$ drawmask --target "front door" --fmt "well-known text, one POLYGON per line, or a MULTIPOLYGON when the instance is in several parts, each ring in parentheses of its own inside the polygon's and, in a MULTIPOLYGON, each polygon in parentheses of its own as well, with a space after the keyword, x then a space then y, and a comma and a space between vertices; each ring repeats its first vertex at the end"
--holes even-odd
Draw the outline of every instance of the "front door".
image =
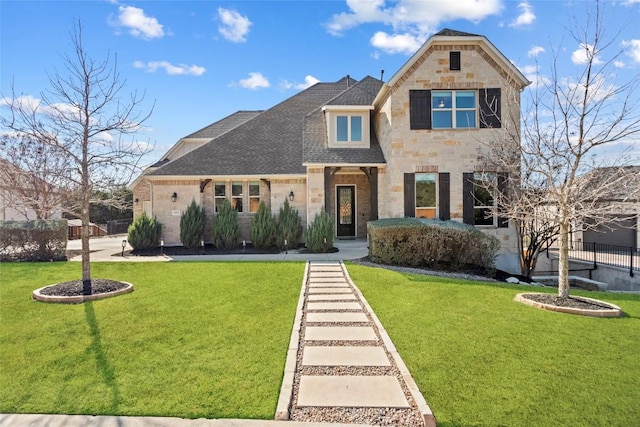
POLYGON ((356 221, 355 190, 355 186, 337 186, 336 189, 337 222, 337 237, 356 237, 356 221))

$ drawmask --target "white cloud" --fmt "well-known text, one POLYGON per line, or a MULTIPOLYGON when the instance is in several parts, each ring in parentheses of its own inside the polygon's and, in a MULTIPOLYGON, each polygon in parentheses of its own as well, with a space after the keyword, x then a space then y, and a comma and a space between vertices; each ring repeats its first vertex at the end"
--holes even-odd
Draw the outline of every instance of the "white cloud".
POLYGON ((527 53, 527 56, 530 57, 536 57, 541 53, 545 52, 545 50, 543 47, 539 46, 532 46, 527 53))
POLYGON ((311 75, 306 75, 303 83, 298 83, 290 82, 284 79, 279 86, 283 89, 292 89, 292 88, 296 89, 303 90, 321 81, 315 77, 311 75))
POLYGON ((37 111, 41 105, 42 101, 30 95, 23 95, 13 99, 7 97, 0 99, 0 106, 14 106, 27 112, 31 113, 37 111))
MULTIPOLYGON (((365 23, 379 23, 391 26, 393 35, 389 37, 388 33, 378 32, 387 36, 373 36, 371 40, 379 43, 398 44, 403 38, 405 45, 409 39, 423 40, 438 29, 444 21, 467 20, 476 23, 489 16, 498 14, 502 9, 502 0, 494 0, 419 1, 411 0, 399 0, 386 4, 385 0, 347 0, 348 12, 343 12, 332 16, 331 20, 326 25, 327 31, 333 35, 340 35, 345 31, 365 23)), ((406 52, 405 49, 389 46, 391 52, 406 52)))
POLYGON ((154 73, 159 69, 164 69, 168 75, 190 75, 199 76, 205 73, 206 69, 203 67, 195 65, 188 66, 183 64, 178 65, 174 65, 166 61, 152 61, 145 63, 141 61, 135 61, 133 65, 138 69, 143 69, 147 72, 154 73))
POLYGON ((625 63, 622 61, 614 61, 614 66, 617 68, 623 68, 625 67, 625 63))
POLYGON ((222 24, 218 28, 219 33, 226 39, 233 42, 245 42, 251 25, 253 24, 247 17, 242 15, 236 11, 230 9, 218 8, 218 16, 222 24))
POLYGON ((623 41, 623 47, 627 49, 626 54, 634 60, 634 62, 640 63, 640 39, 631 39, 633 40, 623 41))
POLYGON ((640 0, 628 0, 622 4, 625 6, 630 6, 637 3, 640 3, 640 0))
POLYGON ((521 11, 521 14, 515 19, 509 23, 509 27, 515 28, 519 28, 524 26, 531 25, 535 21, 536 17, 532 10, 531 5, 526 1, 519 4, 518 7, 521 11))
POLYGON ((410 54, 418 50, 424 41, 418 39, 414 36, 409 34, 398 34, 390 35, 381 31, 377 31, 370 40, 371 45, 378 49, 391 54, 400 53, 410 54))
POLYGON ((163 25, 159 24, 156 18, 147 16, 144 13, 143 9, 131 6, 119 6, 119 15, 112 25, 120 27, 125 27, 129 29, 129 33, 135 37, 137 37, 148 40, 155 38, 160 38, 164 36, 163 25))
POLYGON ((588 61, 592 61, 593 64, 601 64, 602 62, 597 56, 597 52, 594 52, 593 46, 588 44, 581 43, 579 48, 574 51, 571 56, 572 62, 576 65, 586 64, 588 61))
POLYGON ((261 73, 257 72, 250 72, 249 77, 245 79, 241 79, 237 84, 242 87, 248 89, 254 90, 254 89, 271 87, 267 78, 264 77, 261 73))

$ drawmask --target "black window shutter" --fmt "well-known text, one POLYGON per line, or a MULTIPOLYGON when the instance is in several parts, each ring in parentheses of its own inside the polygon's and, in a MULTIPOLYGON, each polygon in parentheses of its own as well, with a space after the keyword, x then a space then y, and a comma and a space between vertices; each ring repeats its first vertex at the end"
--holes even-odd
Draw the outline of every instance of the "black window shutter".
POLYGON ((498 88, 479 89, 480 122, 480 128, 501 128, 501 89, 498 88))
POLYGON ((463 173, 463 222, 467 224, 473 225, 475 224, 474 215, 474 192, 473 194, 474 185, 473 181, 474 175, 473 173, 463 173))
MULTIPOLYGON (((508 173, 497 173, 497 180, 498 190, 501 195, 506 195, 508 190, 508 185, 507 187, 508 179, 508 173)), ((508 218, 500 215, 500 207, 498 207, 498 216, 497 220, 498 224, 498 227, 503 228, 508 228, 508 218)), ((499 198, 502 199, 502 197, 499 198)))
POLYGON ((461 52, 459 51, 451 51, 450 54, 450 70, 456 71, 461 70, 461 52))
POLYGON ((446 172, 447 173, 438 173, 438 208, 439 212, 438 213, 439 219, 444 220, 450 220, 450 173, 446 172))
POLYGON ((415 173, 404 173, 404 217, 415 217, 415 173))
POLYGON ((432 129, 431 118, 431 90, 409 90, 410 102, 410 129, 414 130, 425 129, 432 129))

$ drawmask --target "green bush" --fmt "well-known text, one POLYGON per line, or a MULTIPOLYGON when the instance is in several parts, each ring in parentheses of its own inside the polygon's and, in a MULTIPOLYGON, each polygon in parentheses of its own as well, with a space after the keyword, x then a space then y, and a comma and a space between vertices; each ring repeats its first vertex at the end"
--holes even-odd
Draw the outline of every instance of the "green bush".
POLYGON ((182 214, 180 222, 180 239, 183 245, 184 246, 191 249, 199 247, 204 238, 206 219, 204 208, 200 206, 193 199, 186 211, 182 214))
POLYGON ((236 249, 239 245, 240 233, 237 212, 232 206, 229 200, 225 199, 214 219, 213 228, 213 237, 214 243, 218 249, 236 249))
POLYGON ((275 241, 276 227, 276 220, 271 214, 269 209, 263 201, 261 201, 258 209, 254 217, 252 218, 250 226, 250 237, 252 243, 255 248, 265 249, 273 246, 275 241))
POLYGON ((326 252, 332 249, 334 236, 334 225, 333 220, 329 214, 323 209, 320 213, 316 215, 314 219, 305 232, 305 242, 306 246, 310 252, 326 252))
POLYGON ((0 221, 0 261, 55 261, 66 260, 66 250, 68 235, 67 220, 33 220, 31 221, 0 221))
POLYGON ((140 214, 128 228, 128 241, 134 250, 146 250, 158 247, 160 241, 162 228, 161 224, 157 221, 155 216, 150 217, 145 213, 140 214))
POLYGON ((496 254, 499 248, 499 242, 495 237, 487 235, 472 226, 455 221, 428 220, 411 218, 398 218, 373 221, 368 223, 369 255, 374 262, 393 265, 482 273, 489 274, 494 271, 494 263, 496 254))
POLYGON ((282 250, 289 248, 295 248, 299 242, 302 232, 301 220, 297 209, 291 207, 287 199, 285 197, 285 202, 282 208, 280 208, 277 223, 276 243, 278 248, 282 250))

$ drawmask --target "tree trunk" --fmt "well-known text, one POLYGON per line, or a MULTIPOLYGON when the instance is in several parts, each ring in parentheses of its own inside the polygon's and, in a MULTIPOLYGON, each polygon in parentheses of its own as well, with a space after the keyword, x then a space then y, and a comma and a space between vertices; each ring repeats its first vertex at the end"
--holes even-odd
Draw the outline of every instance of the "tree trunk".
POLYGON ((559 252, 558 279, 558 296, 566 299, 569 295, 569 283, 568 279, 569 263, 568 257, 569 245, 569 227, 567 223, 563 221, 560 225, 559 252))

